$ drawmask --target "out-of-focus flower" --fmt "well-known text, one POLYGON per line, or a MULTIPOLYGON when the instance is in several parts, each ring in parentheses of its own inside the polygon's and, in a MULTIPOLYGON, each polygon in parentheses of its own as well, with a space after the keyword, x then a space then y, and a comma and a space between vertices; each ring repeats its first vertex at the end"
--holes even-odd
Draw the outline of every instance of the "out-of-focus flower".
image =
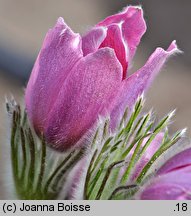
POLYGON ((131 109, 140 94, 149 87, 151 82, 165 62, 167 58, 178 51, 175 41, 171 43, 170 47, 166 51, 161 48, 157 48, 143 67, 132 75, 128 76, 128 69, 140 40, 146 29, 143 13, 141 8, 131 6, 126 8, 121 12, 115 15, 108 17, 94 27, 82 37, 78 34, 74 33, 65 23, 63 19, 59 18, 54 28, 49 31, 46 36, 41 49, 34 66, 26 90, 25 100, 28 115, 35 129, 38 134, 43 133, 50 144, 50 146, 60 151, 70 148, 80 142, 84 136, 96 123, 99 116, 111 115, 111 127, 114 129, 121 115, 123 114, 127 106, 131 109))
POLYGON ((145 187, 140 196, 141 199, 148 200, 191 200, 191 148, 190 148, 181 152, 170 159, 159 169, 155 178, 145 187))

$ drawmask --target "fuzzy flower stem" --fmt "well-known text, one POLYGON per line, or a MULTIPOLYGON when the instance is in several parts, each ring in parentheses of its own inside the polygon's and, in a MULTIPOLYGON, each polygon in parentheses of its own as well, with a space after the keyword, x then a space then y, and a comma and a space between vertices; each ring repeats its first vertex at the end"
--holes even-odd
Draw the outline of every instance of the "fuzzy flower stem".
POLYGON ((91 177, 91 170, 94 162, 97 155, 98 150, 96 149, 93 155, 88 168, 86 177, 85 181, 84 190, 84 200, 88 200, 88 194, 87 196, 88 190, 88 184, 91 177))
POLYGON ((102 193, 109 178, 112 171, 115 166, 124 162, 124 160, 116 162, 115 162, 109 166, 109 168, 107 170, 101 185, 96 197, 96 200, 99 200, 101 197, 102 193))
POLYGON ((31 158, 30 159, 29 175, 28 182, 28 186, 27 186, 29 190, 33 190, 33 183, 35 175, 35 145, 34 140, 33 138, 31 129, 29 127, 28 132, 29 146, 31 158))
POLYGON ((21 143, 23 158, 23 164, 21 178, 23 180, 26 170, 27 164, 27 158, 26 147, 26 143, 25 136, 22 126, 20 129, 21 143))
POLYGON ((54 171, 47 181, 47 182, 44 189, 44 191, 45 195, 48 191, 49 187, 52 182, 54 178, 59 172, 68 160, 71 158, 75 151, 72 151, 62 162, 54 171))
POLYGON ((121 186, 115 189, 112 193, 108 200, 112 200, 115 196, 116 194, 120 192, 126 190, 124 191, 128 190, 133 189, 137 187, 137 185, 128 185, 126 186, 121 186))
POLYGON ((45 138, 43 135, 42 139, 42 143, 41 156, 41 166, 39 175, 38 180, 37 186, 36 190, 40 190, 42 185, 43 178, 45 170, 46 154, 46 145, 45 138))

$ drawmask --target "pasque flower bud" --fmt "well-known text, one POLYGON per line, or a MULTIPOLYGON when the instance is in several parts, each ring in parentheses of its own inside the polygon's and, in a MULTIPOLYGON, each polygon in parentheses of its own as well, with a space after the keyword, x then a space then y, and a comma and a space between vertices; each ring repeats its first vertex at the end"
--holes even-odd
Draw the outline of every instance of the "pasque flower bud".
POLYGON ((75 33, 68 27, 62 18, 59 18, 55 26, 48 31, 32 71, 26 90, 25 100, 27 112, 30 120, 36 132, 39 134, 43 133, 50 146, 57 150, 62 151, 72 147, 81 142, 83 138, 93 126, 95 126, 99 116, 105 117, 108 114, 111 119, 111 128, 114 129, 127 106, 130 110, 140 94, 149 87, 150 83, 157 74, 169 56, 179 51, 174 41, 166 51, 161 48, 157 48, 143 67, 132 75, 128 75, 128 69, 141 38, 146 30, 146 25, 143 17, 143 13, 140 7, 129 6, 119 13, 108 17, 96 25, 83 36, 75 33))

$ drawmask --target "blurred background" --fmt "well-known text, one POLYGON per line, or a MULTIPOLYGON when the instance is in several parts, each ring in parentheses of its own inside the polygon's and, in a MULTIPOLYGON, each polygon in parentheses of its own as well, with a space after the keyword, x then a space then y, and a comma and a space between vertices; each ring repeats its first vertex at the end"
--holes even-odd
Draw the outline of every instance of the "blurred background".
POLYGON ((4 102, 5 96, 13 95, 21 103, 23 103, 23 94, 32 66, 40 48, 44 37, 48 29, 53 26, 58 17, 62 16, 75 32, 83 33, 90 27, 107 16, 119 11, 125 6, 129 4, 136 5, 140 3, 143 7, 148 28, 147 32, 143 38, 135 57, 133 71, 144 65, 145 61, 157 46, 161 46, 167 48, 171 41, 176 39, 180 49, 184 51, 184 54, 175 57, 169 61, 155 81, 147 95, 147 108, 153 108, 159 119, 171 110, 177 108, 176 118, 171 127, 172 132, 181 128, 188 127, 187 135, 191 135, 191 99, 190 95, 191 89, 191 45, 190 41, 191 35, 191 30, 190 26, 191 14, 190 9, 191 5, 191 1, 187 0, 182 1, 178 0, 162 0, 158 1, 148 0, 139 1, 121 0, 54 0, 35 0, 31 1, 27 0, 0 0, 0 118, 1 122, 0 127, 0 199, 11 198, 6 189, 11 189, 11 183, 7 178, 10 173, 9 162, 8 133, 9 127, 4 106, 4 102))

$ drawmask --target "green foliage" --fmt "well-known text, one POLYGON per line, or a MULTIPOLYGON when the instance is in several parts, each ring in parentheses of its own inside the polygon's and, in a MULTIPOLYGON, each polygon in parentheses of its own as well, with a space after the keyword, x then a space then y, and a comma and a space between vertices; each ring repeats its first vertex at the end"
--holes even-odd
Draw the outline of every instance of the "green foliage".
POLYGON ((84 153, 90 158, 85 177, 84 182, 83 198, 88 200, 113 199, 132 199, 136 193, 149 176, 149 170, 156 160, 179 140, 183 134, 183 130, 178 132, 172 137, 169 136, 167 128, 174 111, 170 113, 166 116, 157 124, 153 117, 152 111, 142 115, 142 110, 144 102, 141 96, 137 102, 132 111, 128 113, 128 109, 125 111, 117 129, 113 132, 110 131, 109 119, 99 123, 94 135, 91 140, 89 145, 79 149, 73 149, 67 152, 60 154, 48 148, 46 141, 43 135, 37 136, 29 124, 26 112, 22 112, 20 106, 13 100, 7 102, 6 106, 12 122, 11 143, 11 156, 13 176, 15 185, 16 193, 20 199, 57 199, 71 170, 79 161, 82 157, 86 157, 84 153), (156 151, 149 162, 144 166, 137 178, 132 180, 132 176, 136 166, 143 156, 147 149, 155 138, 160 132, 164 132, 164 137, 160 146, 156 151))
POLYGON ((94 138, 94 144, 91 150, 92 154, 91 160, 87 172, 84 190, 84 199, 133 199, 134 194, 138 191, 146 177, 150 167, 152 166, 155 161, 159 157, 179 140, 183 134, 184 130, 177 132, 174 136, 170 138, 167 127, 174 112, 170 113, 166 116, 157 124, 153 118, 153 114, 150 112, 145 114, 141 114, 144 102, 142 97, 140 97, 137 102, 132 112, 128 114, 128 110, 125 111, 118 128, 115 132, 112 133, 107 129, 109 124, 109 120, 106 120, 104 126, 98 129, 94 138), (137 178, 133 180, 131 178, 135 169, 136 164, 140 161, 145 152, 151 143, 159 133, 163 132, 165 131, 163 140, 159 148, 148 163, 144 167, 137 178), (101 135, 104 130, 104 136, 101 135), (143 145, 143 142, 146 138, 146 141, 143 145))
POLYGON ((6 104, 7 111, 11 118, 12 123, 11 140, 11 153, 12 169, 16 193, 19 199, 25 199, 39 200, 44 199, 57 199, 64 184, 66 177, 70 171, 74 166, 82 157, 85 151, 85 147, 79 150, 72 150, 66 153, 60 154, 51 150, 47 149, 47 143, 42 135, 41 138, 37 137, 36 133, 32 130, 27 119, 27 115, 25 111, 22 113, 19 105, 13 100, 12 100, 6 104))

